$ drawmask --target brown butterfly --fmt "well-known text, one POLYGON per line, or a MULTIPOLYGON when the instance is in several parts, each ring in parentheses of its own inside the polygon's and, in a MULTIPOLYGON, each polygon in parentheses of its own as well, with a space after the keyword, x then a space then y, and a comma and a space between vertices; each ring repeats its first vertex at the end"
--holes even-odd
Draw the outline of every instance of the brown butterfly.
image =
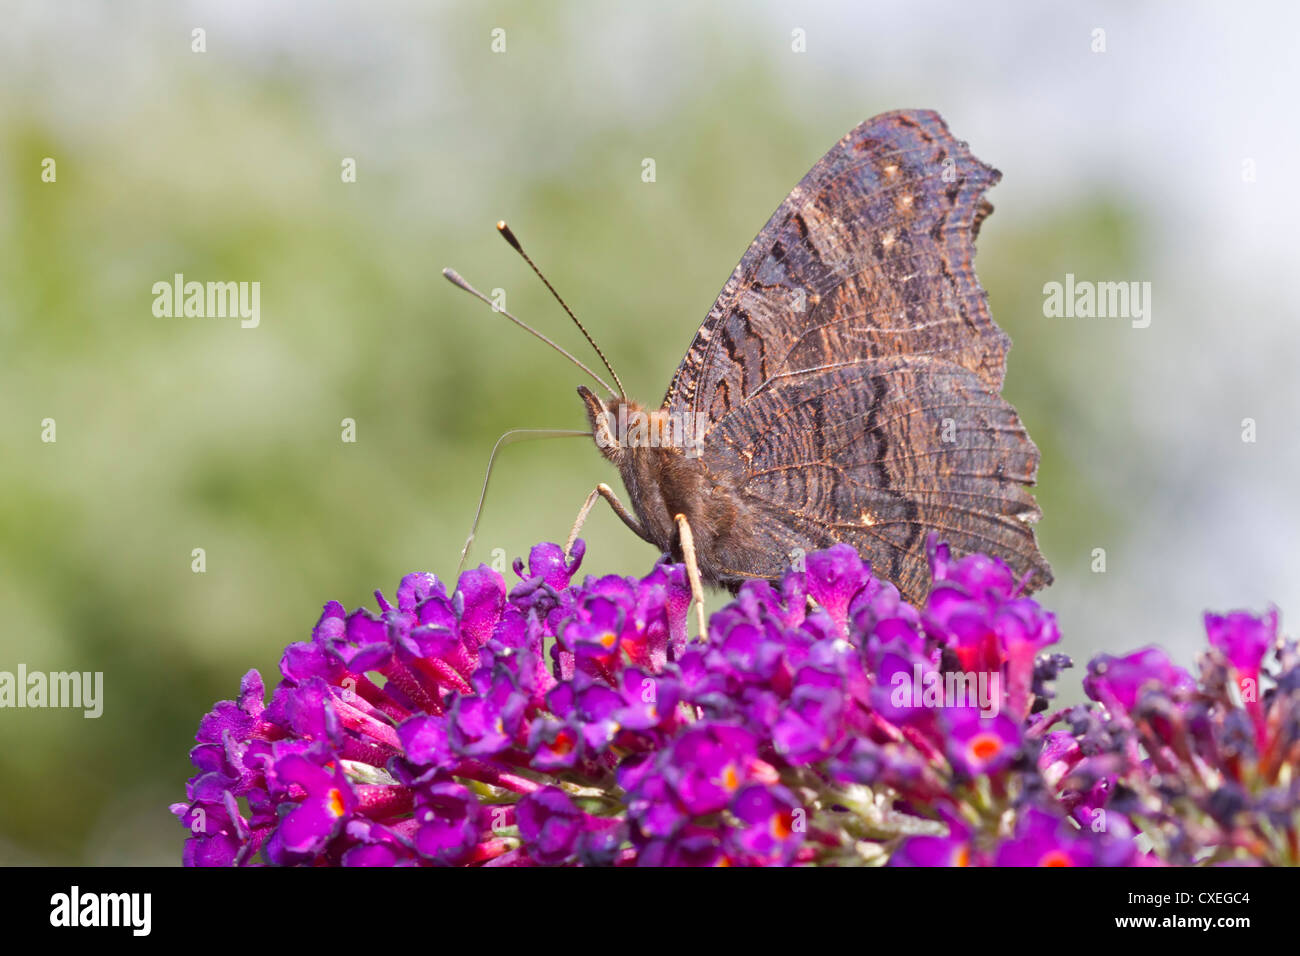
MULTIPOLYGON (((604 497, 636 534, 688 566, 698 596, 700 581, 735 589, 744 579, 775 579, 804 553, 847 541, 913 603, 929 592, 926 540, 933 531, 958 553, 981 552, 1000 557, 1035 589, 1053 580, 1031 529, 1041 514, 1026 487, 1034 484, 1039 455, 1012 406, 1000 397, 1009 340, 993 321, 973 268, 974 238, 992 207, 982 196, 1001 174, 974 158, 934 111, 884 113, 856 127, 811 168, 762 229, 722 290, 682 361, 659 409, 648 410, 627 398, 620 386, 609 400, 579 386, 596 444, 621 473, 633 513, 603 484, 589 496, 570 537, 570 546, 597 496, 604 497)), ((498 228, 522 254, 518 241, 503 223, 498 228)))

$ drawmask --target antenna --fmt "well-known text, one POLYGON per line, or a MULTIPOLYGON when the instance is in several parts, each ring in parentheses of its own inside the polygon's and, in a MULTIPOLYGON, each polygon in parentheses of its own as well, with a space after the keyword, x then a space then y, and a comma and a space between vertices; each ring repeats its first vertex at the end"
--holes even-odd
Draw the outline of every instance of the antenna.
POLYGON ((491 453, 474 519, 461 556, 457 571, 458 578, 463 570, 471 545, 474 540, 482 513, 496 457, 500 449, 505 445, 531 440, 564 437, 590 437, 590 432, 581 430, 555 429, 511 429, 501 435, 495 444, 491 453))
POLYGON ((582 362, 566 350, 504 309, 499 308, 492 300, 471 285, 453 269, 445 268, 443 272, 444 277, 458 287, 474 296, 490 306, 494 312, 498 312, 567 358, 575 365, 592 377, 598 384, 613 395, 620 395, 609 384, 582 362))
POLYGON ((505 240, 518 252, 577 326, 597 354, 617 385, 619 394, 626 402, 627 394, 617 374, 603 352, 583 325, 531 258, 523 249, 520 242, 504 220, 500 220, 496 227, 505 240))

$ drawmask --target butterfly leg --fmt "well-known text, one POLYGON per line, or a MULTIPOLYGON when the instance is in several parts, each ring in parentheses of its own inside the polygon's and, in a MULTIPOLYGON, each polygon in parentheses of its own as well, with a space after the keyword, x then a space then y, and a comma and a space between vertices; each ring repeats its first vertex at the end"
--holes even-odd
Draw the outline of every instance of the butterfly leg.
POLYGON ((704 593, 696 555, 692 531, 685 515, 679 513, 673 518, 678 527, 682 552, 692 592, 692 601, 696 607, 700 637, 705 638, 707 634, 704 605, 704 593))
POLYGON ((598 497, 606 500, 612 509, 635 534, 644 540, 650 540, 641 525, 619 500, 613 490, 606 483, 601 483, 590 493, 579 512, 565 545, 564 554, 567 560, 579 533, 598 497))

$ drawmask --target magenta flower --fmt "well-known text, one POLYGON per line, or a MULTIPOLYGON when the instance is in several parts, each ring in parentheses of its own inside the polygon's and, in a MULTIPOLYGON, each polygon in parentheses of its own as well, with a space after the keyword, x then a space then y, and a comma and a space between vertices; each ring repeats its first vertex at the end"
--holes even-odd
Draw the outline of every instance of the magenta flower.
POLYGON ((983 717, 974 708, 951 708, 944 713, 946 728, 946 752, 953 767, 969 777, 994 773, 1008 767, 1020 755, 1021 735, 1018 724, 1002 713, 991 717, 983 717))
POLYGON ((1160 648, 1148 647, 1121 658, 1103 655, 1096 658, 1089 664, 1089 675, 1084 681, 1084 688, 1089 696, 1122 712, 1133 709, 1145 691, 1188 693, 1195 689, 1195 681, 1187 671, 1174 665, 1160 648))
POLYGON ((1093 662, 1083 686, 1100 708, 1075 708, 1046 717, 1044 725, 1062 721, 1071 729, 1052 733, 1039 763, 1081 824, 1102 824, 1112 833, 1142 832, 1160 859, 1176 864, 1229 863, 1300 864, 1300 661, 1295 642, 1278 638, 1276 610, 1257 617, 1246 612, 1205 616, 1210 648, 1201 658, 1199 680, 1172 664, 1164 653, 1152 647, 1121 658, 1104 656, 1093 662))
POLYGON ((308 640, 286 647, 270 701, 256 671, 245 676, 237 701, 220 701, 200 723, 185 800, 171 809, 191 831, 183 854, 186 865, 837 865, 1097 865, 1251 859, 1296 863, 1300 688, 1294 644, 1278 642, 1276 615, 1207 617, 1211 646, 1198 683, 1156 649, 1096 660, 1084 683, 1097 705, 1047 712, 1053 681, 1070 660, 1049 650, 1058 639, 1054 617, 1024 595, 1004 564, 980 555, 954 559, 943 544, 929 546, 936 587, 923 607, 911 607, 847 546, 815 554, 777 583, 749 582, 709 619, 707 636, 687 640, 689 589, 683 567, 660 562, 644 578, 594 577, 574 582, 584 552, 580 541, 569 559, 552 543, 535 546, 511 585, 489 567, 467 570, 450 592, 431 574, 411 574, 371 611, 327 603, 308 640))
POLYGON ((999 866, 1040 867, 1068 867, 1106 865, 1127 865, 1136 853, 1134 845, 1127 840, 1101 841, 1088 838, 1086 830, 1081 831, 1059 817, 1037 808, 1029 808, 1018 819, 1014 835, 1000 844, 996 850, 995 863, 999 866))

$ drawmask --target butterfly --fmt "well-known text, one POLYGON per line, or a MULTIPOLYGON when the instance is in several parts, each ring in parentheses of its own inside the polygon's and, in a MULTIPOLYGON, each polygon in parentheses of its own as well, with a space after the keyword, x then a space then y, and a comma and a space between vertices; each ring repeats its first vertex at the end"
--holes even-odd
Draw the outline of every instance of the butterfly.
MULTIPOLYGON (((1000 396, 1010 339, 996 326, 973 268, 974 241, 992 206, 983 196, 1002 174, 977 160, 934 111, 908 110, 877 115, 849 132, 797 184, 751 244, 699 328, 657 409, 646 408, 611 388, 608 400, 579 386, 595 444, 621 475, 631 506, 630 513, 607 484, 596 487, 578 515, 569 546, 597 497, 603 497, 637 535, 688 566, 696 592, 702 583, 734 589, 748 579, 776 579, 809 552, 847 541, 913 604, 930 590, 927 541, 935 534, 957 554, 980 552, 1003 559, 1033 589, 1051 583, 1052 573, 1035 540, 1033 524, 1041 515, 1028 489, 1035 483, 1039 455, 1013 407, 1000 396)), ((512 245, 523 250, 504 224, 498 224, 512 245)))

